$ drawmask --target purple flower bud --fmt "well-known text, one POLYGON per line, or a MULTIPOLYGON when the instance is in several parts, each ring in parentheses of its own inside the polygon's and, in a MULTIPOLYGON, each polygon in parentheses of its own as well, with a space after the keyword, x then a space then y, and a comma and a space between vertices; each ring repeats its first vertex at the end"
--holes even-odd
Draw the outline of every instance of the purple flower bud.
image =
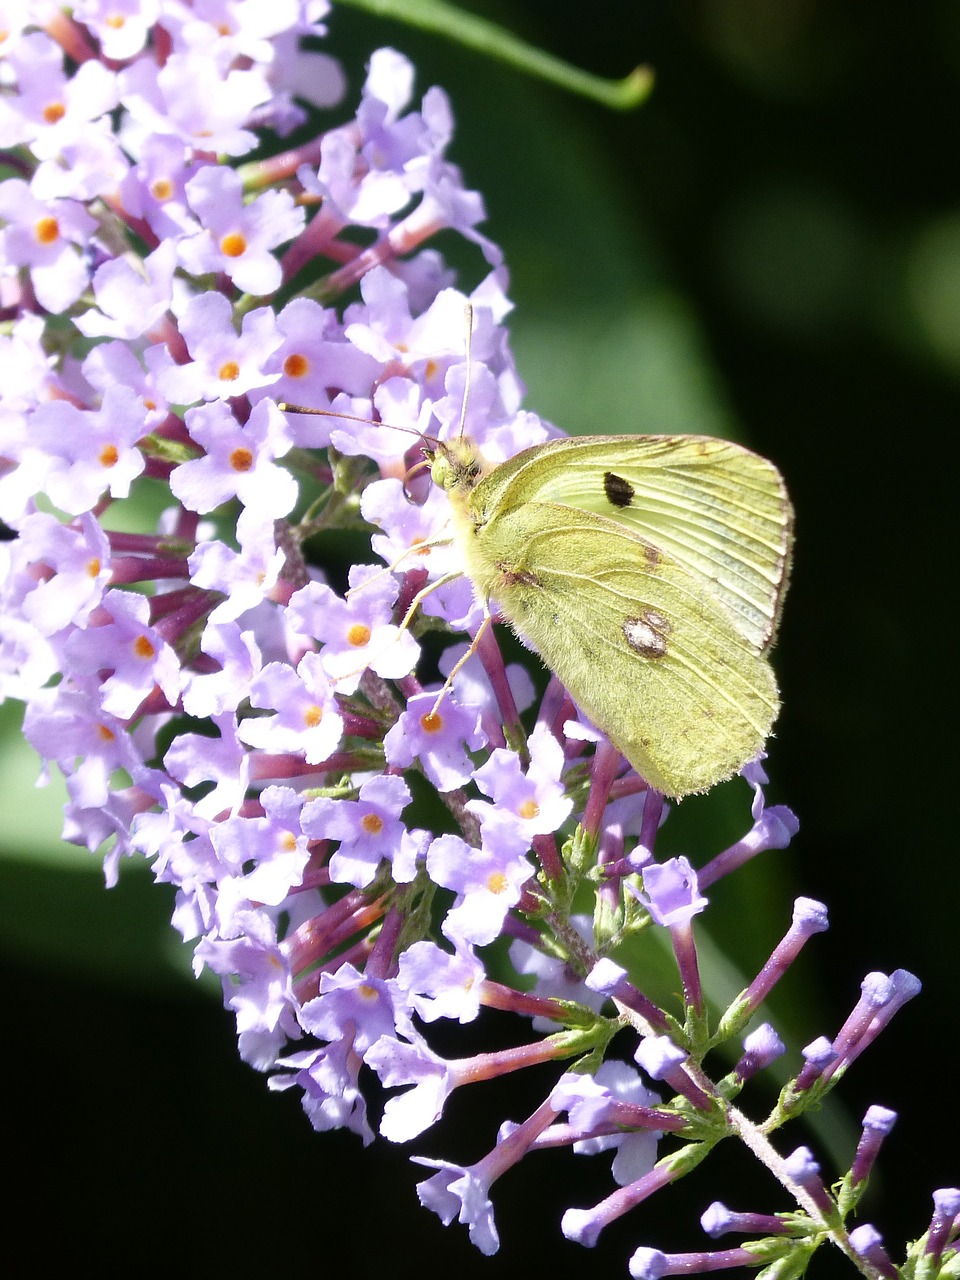
POLYGON ((885 1137, 891 1132, 897 1118, 896 1112, 876 1105, 870 1107, 864 1116, 863 1129, 851 1171, 851 1182, 855 1188, 868 1177, 873 1166, 885 1137))
POLYGON ((936 1189, 933 1194, 934 1211, 928 1233, 925 1252, 938 1261, 951 1238, 960 1210, 960 1188, 951 1188, 936 1189))
POLYGON ((668 1259, 666 1255, 656 1249, 641 1247, 634 1252, 629 1261, 629 1273, 633 1280, 658 1280, 667 1273, 668 1259))
POLYGON ((700 1219, 701 1227, 712 1238, 716 1238, 723 1234, 732 1232, 757 1235, 786 1234, 790 1228, 784 1218, 768 1214, 741 1212, 735 1212, 719 1201, 715 1201, 704 1212, 700 1219))
POLYGON ((624 970, 608 958, 602 958, 586 976, 584 983, 591 990, 618 1000, 645 1019, 648 1025, 655 1030, 665 1029, 667 1023, 666 1018, 662 1011, 657 1007, 630 982, 624 970))
POLYGON ((786 1048, 771 1025, 764 1023, 748 1035, 743 1042, 745 1052, 737 1064, 735 1072, 740 1081, 744 1082, 751 1076, 768 1065, 786 1052, 786 1048))
POLYGON ((878 1270, 882 1276, 887 1277, 891 1280, 895 1280, 899 1273, 890 1260, 883 1247, 881 1234, 870 1224, 865 1224, 850 1232, 850 1242, 855 1251, 878 1270))
POLYGON ((784 1162, 785 1173, 802 1188, 825 1216, 833 1217, 836 1211, 835 1206, 824 1186, 820 1176, 820 1167, 809 1148, 802 1146, 796 1149, 784 1162))
POLYGON ((795 902, 791 926, 744 994, 735 1005, 738 1016, 746 1018, 755 1011, 794 961, 809 938, 827 928, 827 909, 823 904, 811 899, 800 897, 795 902))
POLYGON ((634 1058, 647 1074, 654 1080, 662 1079, 685 1061, 687 1056, 668 1036, 649 1036, 643 1038, 634 1054, 634 1058))

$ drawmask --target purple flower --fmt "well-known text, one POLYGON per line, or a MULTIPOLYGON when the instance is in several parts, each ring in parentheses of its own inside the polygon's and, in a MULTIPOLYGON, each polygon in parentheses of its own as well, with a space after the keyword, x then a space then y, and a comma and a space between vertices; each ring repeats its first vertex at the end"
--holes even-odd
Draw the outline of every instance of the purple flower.
POLYGON ((144 457, 136 446, 146 430, 144 403, 126 387, 108 387, 100 409, 83 410, 64 400, 50 401, 37 407, 31 418, 31 448, 45 451, 49 460, 44 487, 51 500, 62 510, 76 514, 91 510, 105 491, 115 498, 127 497, 133 480, 144 471, 144 457))
POLYGON ((446 1226, 456 1217, 459 1222, 467 1225, 471 1242, 486 1256, 491 1256, 499 1250, 499 1237, 495 1223, 486 1170, 476 1166, 472 1168, 444 1161, 415 1157, 417 1162, 437 1169, 437 1173, 417 1186, 417 1192, 421 1204, 437 1213, 446 1226))
POLYGON ((110 549, 108 539, 95 519, 87 511, 80 517, 79 528, 62 525, 53 515, 37 512, 26 517, 14 549, 25 564, 42 564, 47 567, 46 575, 41 577, 27 576, 19 606, 25 616, 43 636, 51 636, 68 628, 71 623, 82 628, 87 624, 110 579, 110 549))
POLYGON ((186 183, 185 192, 190 208, 200 221, 201 231, 180 241, 179 252, 182 265, 191 273, 224 272, 244 292, 257 296, 273 293, 279 286, 282 278, 280 265, 271 251, 296 236, 304 225, 304 211, 296 206, 287 192, 269 191, 245 205, 243 201, 242 183, 238 174, 229 168, 208 166, 202 169, 186 183))
POLYGON ((225 599, 210 611, 211 624, 219 625, 235 620, 261 603, 275 589, 286 559, 285 552, 275 543, 273 518, 246 507, 237 520, 237 539, 240 545, 239 551, 234 550, 219 539, 199 542, 188 560, 191 581, 198 587, 223 593, 225 599))
POLYGON ((457 944, 483 945, 492 941, 499 934, 506 912, 519 901, 521 889, 533 873, 533 867, 522 855, 518 856, 512 849, 473 848, 455 835, 442 835, 432 842, 427 855, 427 869, 433 881, 457 893, 457 901, 442 924, 445 935, 457 944))
POLYGON ((173 276, 176 264, 176 250, 172 242, 166 241, 144 260, 143 268, 147 278, 124 259, 110 259, 97 269, 92 280, 98 309, 91 309, 76 318, 77 328, 88 337, 110 336, 126 339, 137 338, 157 323, 171 305, 173 294, 173 276))
POLYGON ((374 567, 357 565, 351 569, 349 579, 350 589, 345 600, 324 584, 310 582, 292 597, 289 604, 289 617, 301 632, 322 642, 322 660, 329 679, 340 694, 354 693, 366 668, 385 679, 396 679, 412 673, 420 655, 420 648, 408 630, 400 628, 391 621, 398 588, 392 575, 374 567))
POLYGON ((479 1012, 480 985, 485 975, 483 963, 472 949, 462 947, 451 953, 443 950, 431 941, 423 940, 407 948, 399 962, 398 983, 406 994, 412 1008, 422 1020, 429 1022, 442 1018, 455 1018, 462 1023, 471 1022, 479 1012))
POLYGON ((263 71, 258 67, 241 68, 224 66, 225 60, 212 58, 203 50, 190 52, 174 52, 158 70, 151 59, 141 58, 125 67, 119 74, 120 99, 127 115, 123 128, 124 136, 135 151, 140 139, 163 134, 177 137, 192 147, 201 138, 205 150, 213 154, 242 155, 256 145, 256 134, 243 126, 255 109, 270 98, 270 89, 263 71))
POLYGON ((277 662, 267 664, 254 679, 248 693, 253 707, 275 708, 276 715, 243 720, 239 728, 240 738, 250 746, 274 752, 286 751, 301 753, 309 764, 323 762, 339 745, 343 732, 343 720, 318 655, 307 652, 295 669, 277 662))
POLYGON ((103 710, 122 719, 131 718, 156 685, 170 704, 176 703, 181 685, 180 663, 175 653, 148 621, 150 610, 149 601, 144 597, 114 590, 107 593, 103 600, 104 624, 73 632, 66 643, 65 651, 76 673, 92 682, 104 669, 112 672, 100 685, 100 702, 103 710))
POLYGON ((384 748, 388 764, 403 768, 418 759, 431 782, 441 791, 450 791, 468 781, 472 774, 473 766, 465 748, 476 751, 485 744, 485 738, 479 726, 479 716, 474 709, 457 705, 451 697, 445 697, 437 708, 435 694, 419 694, 409 699, 405 710, 384 738, 384 748))
POLYGON ((411 1140, 437 1121, 442 1114, 447 1097, 458 1082, 445 1061, 430 1049, 426 1041, 416 1036, 410 1044, 388 1035, 378 1040, 365 1055, 365 1062, 376 1071, 385 1087, 412 1085, 411 1089, 390 1098, 385 1105, 380 1131, 389 1141, 402 1142, 411 1140))
POLYGON ((90 129, 91 123, 102 118, 117 105, 117 83, 115 75, 96 59, 88 59, 69 74, 64 67, 64 51, 44 32, 34 31, 24 35, 7 56, 16 87, 15 94, 5 99, 5 108, 0 118, 0 146, 6 147, 27 142, 33 156, 40 160, 58 156, 90 129))
POLYGON ((638 898, 647 908, 656 924, 669 927, 687 924, 694 916, 702 912, 708 905, 708 900, 699 894, 697 873, 685 857, 679 857, 662 864, 650 864, 644 870, 643 877, 644 893, 636 893, 638 898))
POLYGON ((73 200, 37 198, 19 177, 0 182, 0 218, 8 223, 0 233, 0 260, 9 265, 27 267, 37 299, 48 311, 56 313, 67 308, 76 301, 88 282, 88 267, 80 250, 85 247, 96 228, 96 222, 79 202, 73 200))
POLYGON ((494 750, 483 765, 474 771, 474 781, 494 803, 471 802, 467 807, 480 818, 485 838, 502 847, 510 846, 520 855, 531 847, 534 835, 558 831, 574 807, 572 800, 565 794, 560 775, 565 763, 562 748, 545 726, 538 725, 528 742, 530 765, 524 773, 516 753, 505 749, 494 750))
POLYGON ((350 1039, 345 1038, 318 1049, 304 1051, 277 1059, 276 1066, 292 1068, 290 1072, 278 1072, 269 1078, 268 1085, 274 1092, 296 1087, 302 1091, 302 1106, 313 1128, 319 1132, 343 1128, 359 1134, 365 1146, 374 1140, 375 1135, 368 1122, 366 1104, 358 1079, 361 1061, 350 1039))
POLYGON ((357 801, 324 797, 311 801, 303 808, 302 823, 304 833, 311 838, 337 840, 341 845, 329 862, 333 881, 350 883, 362 888, 371 882, 382 859, 390 861, 399 850, 405 828, 399 816, 411 799, 409 788, 399 777, 379 776, 368 779, 360 788, 357 801))
POLYGON ((175 496, 191 511, 208 512, 235 496, 248 508, 262 517, 276 518, 289 512, 296 499, 297 487, 290 473, 275 463, 291 446, 285 418, 271 401, 264 400, 254 408, 246 424, 241 425, 224 402, 218 400, 188 411, 186 418, 191 434, 206 450, 205 457, 178 466, 171 475, 170 486, 175 496))

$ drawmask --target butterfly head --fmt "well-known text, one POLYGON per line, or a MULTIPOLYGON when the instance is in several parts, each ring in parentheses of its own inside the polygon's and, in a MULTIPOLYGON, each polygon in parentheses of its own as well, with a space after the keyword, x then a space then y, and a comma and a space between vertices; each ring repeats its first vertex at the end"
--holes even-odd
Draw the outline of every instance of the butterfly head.
POLYGON ((425 452, 434 483, 448 492, 470 492, 489 469, 474 442, 463 436, 449 443, 438 442, 436 448, 425 452))

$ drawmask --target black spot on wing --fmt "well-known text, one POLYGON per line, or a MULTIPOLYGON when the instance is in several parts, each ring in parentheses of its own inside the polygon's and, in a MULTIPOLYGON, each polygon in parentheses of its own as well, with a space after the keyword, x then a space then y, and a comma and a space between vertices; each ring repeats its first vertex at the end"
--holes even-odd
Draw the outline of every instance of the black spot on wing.
POLYGON ((630 505, 634 499, 635 491, 632 485, 624 478, 613 472, 606 472, 603 479, 604 491, 607 498, 611 505, 621 509, 630 505))

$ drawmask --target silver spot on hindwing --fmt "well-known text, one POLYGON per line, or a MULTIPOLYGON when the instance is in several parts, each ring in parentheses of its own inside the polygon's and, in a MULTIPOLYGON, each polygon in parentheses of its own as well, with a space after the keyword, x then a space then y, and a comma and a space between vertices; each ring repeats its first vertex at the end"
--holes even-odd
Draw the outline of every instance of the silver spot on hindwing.
POLYGON ((627 619, 622 626, 623 634, 630 647, 641 656, 651 659, 661 659, 667 652, 667 637, 672 629, 670 621, 657 611, 651 609, 638 617, 627 619))

